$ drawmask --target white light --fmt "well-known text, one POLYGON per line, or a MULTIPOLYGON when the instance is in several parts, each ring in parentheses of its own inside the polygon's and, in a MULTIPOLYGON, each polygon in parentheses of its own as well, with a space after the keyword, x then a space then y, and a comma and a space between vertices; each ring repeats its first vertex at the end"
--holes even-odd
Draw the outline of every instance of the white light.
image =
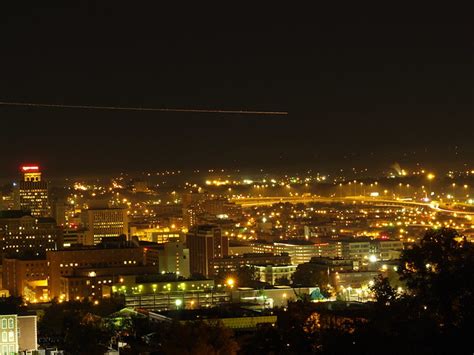
POLYGON ((377 257, 374 255, 370 255, 369 257, 369 261, 373 263, 377 261, 377 257))

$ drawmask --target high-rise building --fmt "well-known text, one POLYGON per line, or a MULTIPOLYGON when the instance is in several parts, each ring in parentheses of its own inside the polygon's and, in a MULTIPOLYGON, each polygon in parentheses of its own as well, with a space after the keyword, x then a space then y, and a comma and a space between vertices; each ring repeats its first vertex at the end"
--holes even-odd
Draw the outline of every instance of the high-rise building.
POLYGON ((192 228, 188 233, 186 239, 186 243, 189 249, 190 261, 190 273, 198 273, 207 276, 211 274, 211 270, 210 263, 212 259, 224 257, 228 255, 229 243, 228 238, 224 235, 222 235, 221 229, 214 225, 203 225, 192 228))
POLYGON ((128 236, 128 218, 126 209, 122 208, 91 208, 82 211, 82 220, 84 225, 87 229, 87 236, 88 244, 98 244, 101 242, 102 238, 115 237, 122 235, 128 236))
POLYGON ((14 210, 8 211, 0 211, 0 247, 2 253, 10 256, 21 254, 27 252, 31 254, 39 255, 49 250, 55 250, 62 247, 62 234, 60 228, 57 227, 53 218, 37 218, 32 216, 29 212, 14 210))
POLYGON ((50 208, 48 200, 48 183, 42 179, 42 174, 38 165, 25 165, 21 167, 22 178, 18 185, 18 191, 19 207, 21 210, 30 211, 32 216, 39 217, 46 217, 50 215, 50 208))

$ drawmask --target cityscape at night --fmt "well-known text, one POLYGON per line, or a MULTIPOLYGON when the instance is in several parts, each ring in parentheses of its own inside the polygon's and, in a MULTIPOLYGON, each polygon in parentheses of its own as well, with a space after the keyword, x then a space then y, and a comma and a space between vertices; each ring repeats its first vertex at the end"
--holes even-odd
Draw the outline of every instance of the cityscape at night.
POLYGON ((79 1, 58 5, 8 5, 0 23, 2 44, 0 92, 0 150, 0 354, 245 354, 473 354, 471 331, 474 320, 474 150, 472 19, 449 16, 447 11, 438 17, 400 17, 371 11, 344 15, 313 16, 302 8, 294 18, 287 10, 228 9, 218 15, 194 5, 183 10, 170 5, 79 1))

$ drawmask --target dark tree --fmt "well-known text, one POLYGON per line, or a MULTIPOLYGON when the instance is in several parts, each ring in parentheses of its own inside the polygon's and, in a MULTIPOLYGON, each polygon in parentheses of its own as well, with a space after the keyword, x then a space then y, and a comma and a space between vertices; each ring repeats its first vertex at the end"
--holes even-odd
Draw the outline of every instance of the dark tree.
POLYGON ((290 280, 286 277, 283 277, 275 279, 275 283, 276 285, 287 286, 291 284, 290 280))
POLYGON ((400 279, 405 282, 410 295, 414 298, 422 309, 426 309, 444 329, 451 327, 468 327, 474 320, 474 246, 452 229, 429 230, 419 244, 403 252, 399 269, 400 279))
POLYGON ((316 268, 310 263, 303 263, 298 266, 295 272, 292 276, 292 282, 294 286, 306 286, 313 287, 317 286, 321 287, 328 284, 328 279, 327 274, 316 268))
POLYGON ((398 297, 397 292, 390 284, 389 279, 380 275, 374 279, 374 285, 369 288, 374 294, 376 300, 379 305, 386 306, 390 306, 393 302, 397 300, 398 297))

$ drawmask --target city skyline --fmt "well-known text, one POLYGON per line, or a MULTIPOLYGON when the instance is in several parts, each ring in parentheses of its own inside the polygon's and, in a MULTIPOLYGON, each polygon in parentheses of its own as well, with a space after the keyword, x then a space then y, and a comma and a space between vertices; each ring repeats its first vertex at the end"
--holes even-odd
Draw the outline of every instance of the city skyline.
POLYGON ((445 3, 437 15, 432 4, 421 9, 389 3, 363 9, 360 3, 305 7, 303 3, 259 6, 240 3, 194 4, 79 0, 60 4, 12 2, 0 5, 0 229, 0 353, 123 354, 270 354, 472 354, 471 328, 474 321, 474 115, 472 14, 457 7, 453 14, 445 3))

